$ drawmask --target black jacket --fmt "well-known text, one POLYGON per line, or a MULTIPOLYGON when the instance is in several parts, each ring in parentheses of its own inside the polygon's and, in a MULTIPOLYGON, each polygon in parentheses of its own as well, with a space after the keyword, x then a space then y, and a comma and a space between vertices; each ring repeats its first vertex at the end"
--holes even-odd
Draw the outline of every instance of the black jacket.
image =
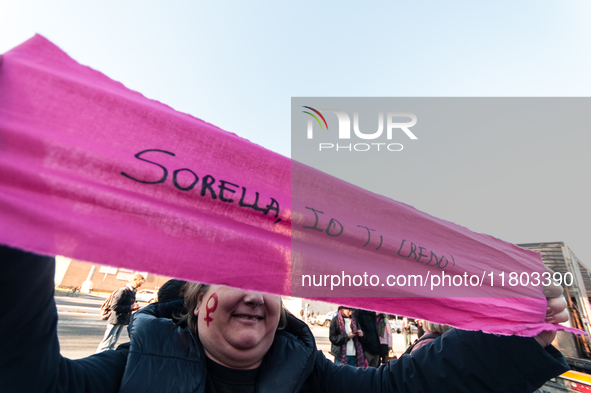
POLYGON ((360 341, 364 350, 374 355, 379 355, 380 351, 380 343, 375 312, 371 311, 356 309, 353 313, 353 315, 356 319, 358 326, 363 332, 363 336, 360 341))
MULTIPOLYGON (((53 296, 54 259, 0 246, 0 293, 5 306, 0 322, 0 336, 5 338, 0 343, 0 388, 3 393, 74 392, 96 393, 139 392, 203 392, 207 370, 203 350, 196 335, 177 325, 169 318, 174 306, 166 304, 150 306, 137 313, 129 328, 131 344, 124 344, 114 351, 106 351, 80 360, 69 360, 60 356, 57 335, 57 313, 53 296)), ((452 330, 416 351, 377 369, 371 368, 367 370, 334 364, 316 350, 313 336, 307 325, 290 317, 286 331, 278 333, 270 350, 263 360, 257 382, 257 392, 295 393, 312 386, 315 392, 340 393, 347 391, 392 393, 397 392, 532 392, 548 379, 568 370, 563 356, 551 346, 544 349, 532 338, 502 337, 474 332, 452 330)))
POLYGON ((113 324, 120 324, 127 325, 131 322, 132 307, 135 302, 135 296, 136 292, 129 284, 116 291, 113 297, 113 301, 111 307, 111 314, 108 319, 108 323, 113 324))
MULTIPOLYGON (((334 356, 339 362, 342 356, 342 347, 349 339, 347 334, 341 334, 340 329, 338 323, 338 313, 331 321, 329 331, 329 339, 331 343, 331 349, 330 354, 334 356)), ((351 315, 350 319, 354 319, 354 315, 351 315)))

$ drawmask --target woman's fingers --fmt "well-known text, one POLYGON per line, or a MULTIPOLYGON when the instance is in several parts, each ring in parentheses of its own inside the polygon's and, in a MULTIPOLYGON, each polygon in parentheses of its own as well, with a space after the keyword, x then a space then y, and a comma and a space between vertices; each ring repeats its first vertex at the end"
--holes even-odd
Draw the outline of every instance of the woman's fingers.
MULTIPOLYGON (((564 289, 553 280, 551 280, 551 285, 545 286, 543 292, 547 299, 547 305, 546 322, 555 323, 560 323, 568 320, 567 302, 563 294, 564 289)), ((547 268, 545 269, 551 274, 555 273, 551 269, 547 268)))
MULTIPOLYGON (((548 286, 544 286, 543 293, 545 297, 550 298, 555 298, 560 296, 563 294, 564 290, 562 286, 558 284, 552 279, 548 281, 552 282, 548 286)), ((554 274, 554 271, 546 267, 546 271, 552 275, 554 274)))
POLYGON ((561 296, 563 293, 563 288, 559 285, 555 284, 557 283, 552 282, 552 284, 548 286, 545 286, 543 292, 544 296, 548 298, 553 298, 561 296))
MULTIPOLYGON (((543 292, 547 299, 547 311, 545 321, 549 323, 554 323, 556 324, 568 321, 568 317, 567 302, 563 294, 564 289, 553 280, 551 280, 551 284, 544 287, 543 292)), ((544 331, 534 337, 543 348, 551 344, 556 335, 556 331, 544 331)), ((551 269, 547 268, 545 269, 551 274, 555 273, 551 269)))
POLYGON ((548 298, 547 299, 547 311, 546 315, 551 316, 559 313, 566 309, 567 305, 567 302, 564 296, 558 296, 560 297, 548 298))
POLYGON ((556 323, 562 323, 568 321, 569 317, 568 312, 567 310, 563 310, 563 311, 559 313, 549 317, 546 317, 546 322, 558 324, 556 323))
POLYGON ((561 313, 562 311, 566 311, 567 302, 564 296, 558 296, 560 297, 548 298, 547 299, 547 311, 546 316, 548 317, 557 314, 561 313))

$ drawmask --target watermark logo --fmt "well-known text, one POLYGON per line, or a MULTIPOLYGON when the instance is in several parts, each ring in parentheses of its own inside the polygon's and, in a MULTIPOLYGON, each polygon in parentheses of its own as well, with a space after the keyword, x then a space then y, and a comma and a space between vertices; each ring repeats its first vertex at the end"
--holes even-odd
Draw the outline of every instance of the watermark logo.
MULTIPOLYGON (((409 129, 417 124, 417 116, 409 112, 396 112, 392 111, 385 114, 386 121, 384 121, 384 112, 378 112, 378 129, 374 132, 362 132, 359 125, 359 112, 353 112, 353 133, 357 138, 365 140, 372 140, 383 139, 384 129, 384 123, 386 124, 386 128, 385 138, 387 142, 357 143, 353 144, 333 143, 319 143, 319 151, 330 150, 366 151, 375 150, 401 151, 404 146, 400 143, 390 143, 393 137, 398 130, 402 131, 406 136, 412 140, 418 140, 417 136, 409 129)), ((324 116, 321 112, 335 114, 338 121, 338 141, 351 140, 351 121, 349 115, 345 111, 338 109, 324 109, 318 110, 307 105, 302 107, 310 110, 302 112, 310 116, 307 122, 307 139, 314 139, 314 119, 320 127, 320 130, 324 130, 323 123, 328 132, 328 124, 324 116)))
MULTIPOLYGON (((311 107, 305 106, 303 106, 303 107, 311 110, 321 117, 325 125, 327 130, 328 130, 328 126, 326 120, 322 114, 317 110, 311 107)), ((313 131, 312 126, 312 120, 308 118, 308 139, 312 139, 312 135, 313 131)), ((313 114, 307 111, 303 111, 303 113, 305 113, 311 116, 317 121, 321 128, 322 130, 322 124, 318 118, 313 114)))

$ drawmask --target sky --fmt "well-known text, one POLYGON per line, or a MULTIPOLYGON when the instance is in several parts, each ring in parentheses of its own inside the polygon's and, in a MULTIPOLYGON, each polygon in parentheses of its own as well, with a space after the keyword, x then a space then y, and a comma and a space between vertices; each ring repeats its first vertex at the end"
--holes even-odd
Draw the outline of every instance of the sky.
MULTIPOLYGON (((79 62, 100 71, 129 88, 284 155, 291 156, 291 97, 591 97, 591 3, 587 1, 408 2, 392 1, 354 2, 346 1, 300 2, 110 1, 92 2, 69 1, 0 1, 0 54, 38 33, 52 41, 79 62)), ((512 170, 510 163, 503 163, 507 179, 473 186, 466 174, 477 154, 467 145, 458 150, 460 159, 452 171, 444 172, 439 164, 413 161, 411 169, 401 158, 393 171, 412 172, 415 182, 402 189, 383 188, 380 184, 363 184, 366 188, 414 206, 433 215, 514 243, 564 241, 585 264, 591 265, 589 242, 591 213, 587 200, 591 186, 588 174, 591 163, 584 150, 591 145, 590 136, 569 134, 566 130, 556 130, 556 149, 537 159, 544 165, 512 170), (497 190, 502 187, 519 187, 526 176, 534 174, 531 186, 545 182, 549 173, 553 178, 552 192, 542 189, 531 202, 518 197, 498 200, 497 190), (445 187, 447 175, 455 180, 441 197, 417 185, 438 175, 438 186, 445 187)))

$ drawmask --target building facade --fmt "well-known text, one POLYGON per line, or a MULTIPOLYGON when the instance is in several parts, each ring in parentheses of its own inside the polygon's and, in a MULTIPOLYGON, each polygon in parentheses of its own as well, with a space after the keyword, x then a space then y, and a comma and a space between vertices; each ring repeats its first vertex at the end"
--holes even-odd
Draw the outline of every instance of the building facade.
POLYGON ((69 288, 77 287, 82 292, 112 292, 124 286, 134 274, 139 273, 143 275, 146 280, 140 289, 147 289, 158 290, 170 277, 162 276, 149 273, 85 262, 58 256, 56 259, 56 264, 55 283, 56 287, 69 288))

